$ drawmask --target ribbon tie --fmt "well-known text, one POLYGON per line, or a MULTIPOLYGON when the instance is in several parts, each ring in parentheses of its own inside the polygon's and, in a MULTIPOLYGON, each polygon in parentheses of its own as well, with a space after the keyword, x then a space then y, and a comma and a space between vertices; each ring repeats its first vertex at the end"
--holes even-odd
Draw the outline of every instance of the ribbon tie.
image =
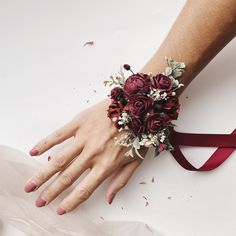
POLYGON ((174 128, 170 128, 170 134, 169 139, 174 149, 171 152, 176 161, 184 168, 190 171, 207 171, 212 170, 216 168, 222 164, 232 153, 236 148, 236 129, 230 134, 210 134, 188 133, 184 133, 175 131, 174 128), (217 149, 203 165, 199 168, 194 167, 185 157, 180 149, 179 145, 191 146, 212 147, 218 147, 217 149))

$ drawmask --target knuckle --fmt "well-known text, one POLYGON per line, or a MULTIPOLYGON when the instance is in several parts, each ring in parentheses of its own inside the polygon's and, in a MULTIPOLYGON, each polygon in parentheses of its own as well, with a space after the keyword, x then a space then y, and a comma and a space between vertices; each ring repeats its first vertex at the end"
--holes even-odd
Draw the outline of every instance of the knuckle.
POLYGON ((35 145, 36 149, 44 149, 48 144, 48 140, 49 139, 45 138, 41 140, 35 145))
POLYGON ((35 183, 41 184, 45 182, 48 178, 45 172, 39 171, 41 172, 36 173, 34 177, 32 178, 37 182, 35 183))
POLYGON ((42 196, 46 197, 44 198, 46 199, 50 199, 53 195, 52 191, 48 188, 45 188, 43 191, 42 196))
POLYGON ((111 172, 115 170, 118 166, 118 163, 115 162, 111 160, 112 161, 107 160, 105 161, 101 161, 99 164, 100 169, 105 172, 111 171, 111 172))
POLYGON ((56 158, 54 158, 52 159, 52 163, 56 169, 63 169, 61 168, 65 167, 66 163, 66 161, 64 157, 62 156, 63 157, 58 158, 60 157, 56 158))
POLYGON ((78 197, 80 201, 85 201, 86 200, 91 196, 92 192, 91 190, 85 187, 84 187, 80 188, 80 190, 79 197, 78 197))
POLYGON ((55 140, 53 141, 57 143, 63 141, 63 132, 60 130, 56 130, 52 135, 52 140, 55 140))
POLYGON ((119 190, 120 189, 126 186, 127 182, 120 182, 118 185, 119 190))
POLYGON ((72 185, 73 181, 73 179, 70 174, 66 173, 62 173, 59 177, 58 179, 64 186, 68 186, 72 185))

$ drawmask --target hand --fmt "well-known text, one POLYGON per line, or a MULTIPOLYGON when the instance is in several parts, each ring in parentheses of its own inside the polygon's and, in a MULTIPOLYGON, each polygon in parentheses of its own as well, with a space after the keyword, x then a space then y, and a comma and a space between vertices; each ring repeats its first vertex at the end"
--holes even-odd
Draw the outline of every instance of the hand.
MULTIPOLYGON (((52 201, 61 193, 75 182, 85 170, 90 169, 90 171, 68 196, 61 202, 57 210, 57 214, 61 215, 72 210, 89 198, 99 185, 108 177, 113 174, 112 178, 107 191, 106 197, 109 203, 111 203, 115 195, 121 188, 125 186, 128 181, 137 167, 144 161, 138 157, 124 156, 125 152, 127 152, 129 148, 116 145, 114 138, 124 134, 125 131, 119 132, 115 127, 112 122, 107 116, 107 110, 110 103, 110 99, 105 99, 98 103, 81 112, 67 124, 40 141, 30 152, 31 157, 40 155, 54 146, 61 143, 70 137, 74 137, 73 142, 57 154, 53 156, 46 166, 37 171, 29 180, 25 187, 25 192, 30 192, 34 191, 49 180, 53 175, 58 174, 55 180, 41 192, 40 196, 36 201, 36 206, 40 207, 44 206, 52 201)), ((142 148, 140 152, 144 157, 148 148, 142 148)))

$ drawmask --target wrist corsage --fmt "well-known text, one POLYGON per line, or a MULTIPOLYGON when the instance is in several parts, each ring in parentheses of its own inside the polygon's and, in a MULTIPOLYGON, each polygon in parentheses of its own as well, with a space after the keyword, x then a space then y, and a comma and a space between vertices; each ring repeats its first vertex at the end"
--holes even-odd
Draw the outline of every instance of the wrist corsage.
POLYGON ((180 77, 184 71, 186 65, 182 62, 178 62, 166 57, 167 66, 164 72, 156 75, 140 73, 134 73, 133 72, 128 64, 121 66, 118 75, 114 76, 110 76, 108 80, 104 81, 105 86, 115 86, 110 93, 111 103, 108 108, 107 114, 119 131, 126 130, 125 135, 116 141, 119 145, 125 146, 131 148, 124 155, 134 157, 134 152, 138 156, 143 159, 138 150, 143 146, 148 147, 154 147, 155 151, 155 158, 162 150, 174 150, 168 138, 170 133, 169 128, 175 126, 172 122, 172 120, 177 120, 180 108, 179 101, 175 91, 183 85, 176 78, 180 77), (132 74, 126 80, 123 69, 132 72, 132 74))

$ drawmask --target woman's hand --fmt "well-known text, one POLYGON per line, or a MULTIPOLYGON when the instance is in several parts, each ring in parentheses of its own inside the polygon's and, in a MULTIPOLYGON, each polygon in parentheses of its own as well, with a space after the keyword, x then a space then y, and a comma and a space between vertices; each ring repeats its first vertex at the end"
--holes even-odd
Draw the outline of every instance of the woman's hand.
MULTIPOLYGON (((114 126, 112 122, 107 116, 107 109, 110 103, 110 99, 106 99, 85 110, 80 113, 66 125, 51 134, 39 142, 30 152, 31 157, 40 155, 54 146, 61 143, 70 137, 74 136, 73 142, 57 154, 53 156, 46 166, 41 169, 31 177, 25 187, 25 192, 32 192, 48 181, 54 174, 58 173, 57 178, 48 186, 42 191, 39 197, 36 201, 36 206, 40 207, 44 206, 52 201, 62 192, 76 181, 85 170, 90 169, 90 171, 72 192, 61 202, 57 212, 60 215, 70 211, 89 198, 98 186, 108 177, 113 174, 106 196, 110 205, 116 193, 123 187, 124 187, 137 167, 142 163, 142 159, 135 157, 125 157, 124 155, 128 148, 115 144, 114 138, 125 133, 125 131, 119 132, 114 126)), ((147 148, 143 148, 140 152, 143 156, 147 153, 147 148)))

